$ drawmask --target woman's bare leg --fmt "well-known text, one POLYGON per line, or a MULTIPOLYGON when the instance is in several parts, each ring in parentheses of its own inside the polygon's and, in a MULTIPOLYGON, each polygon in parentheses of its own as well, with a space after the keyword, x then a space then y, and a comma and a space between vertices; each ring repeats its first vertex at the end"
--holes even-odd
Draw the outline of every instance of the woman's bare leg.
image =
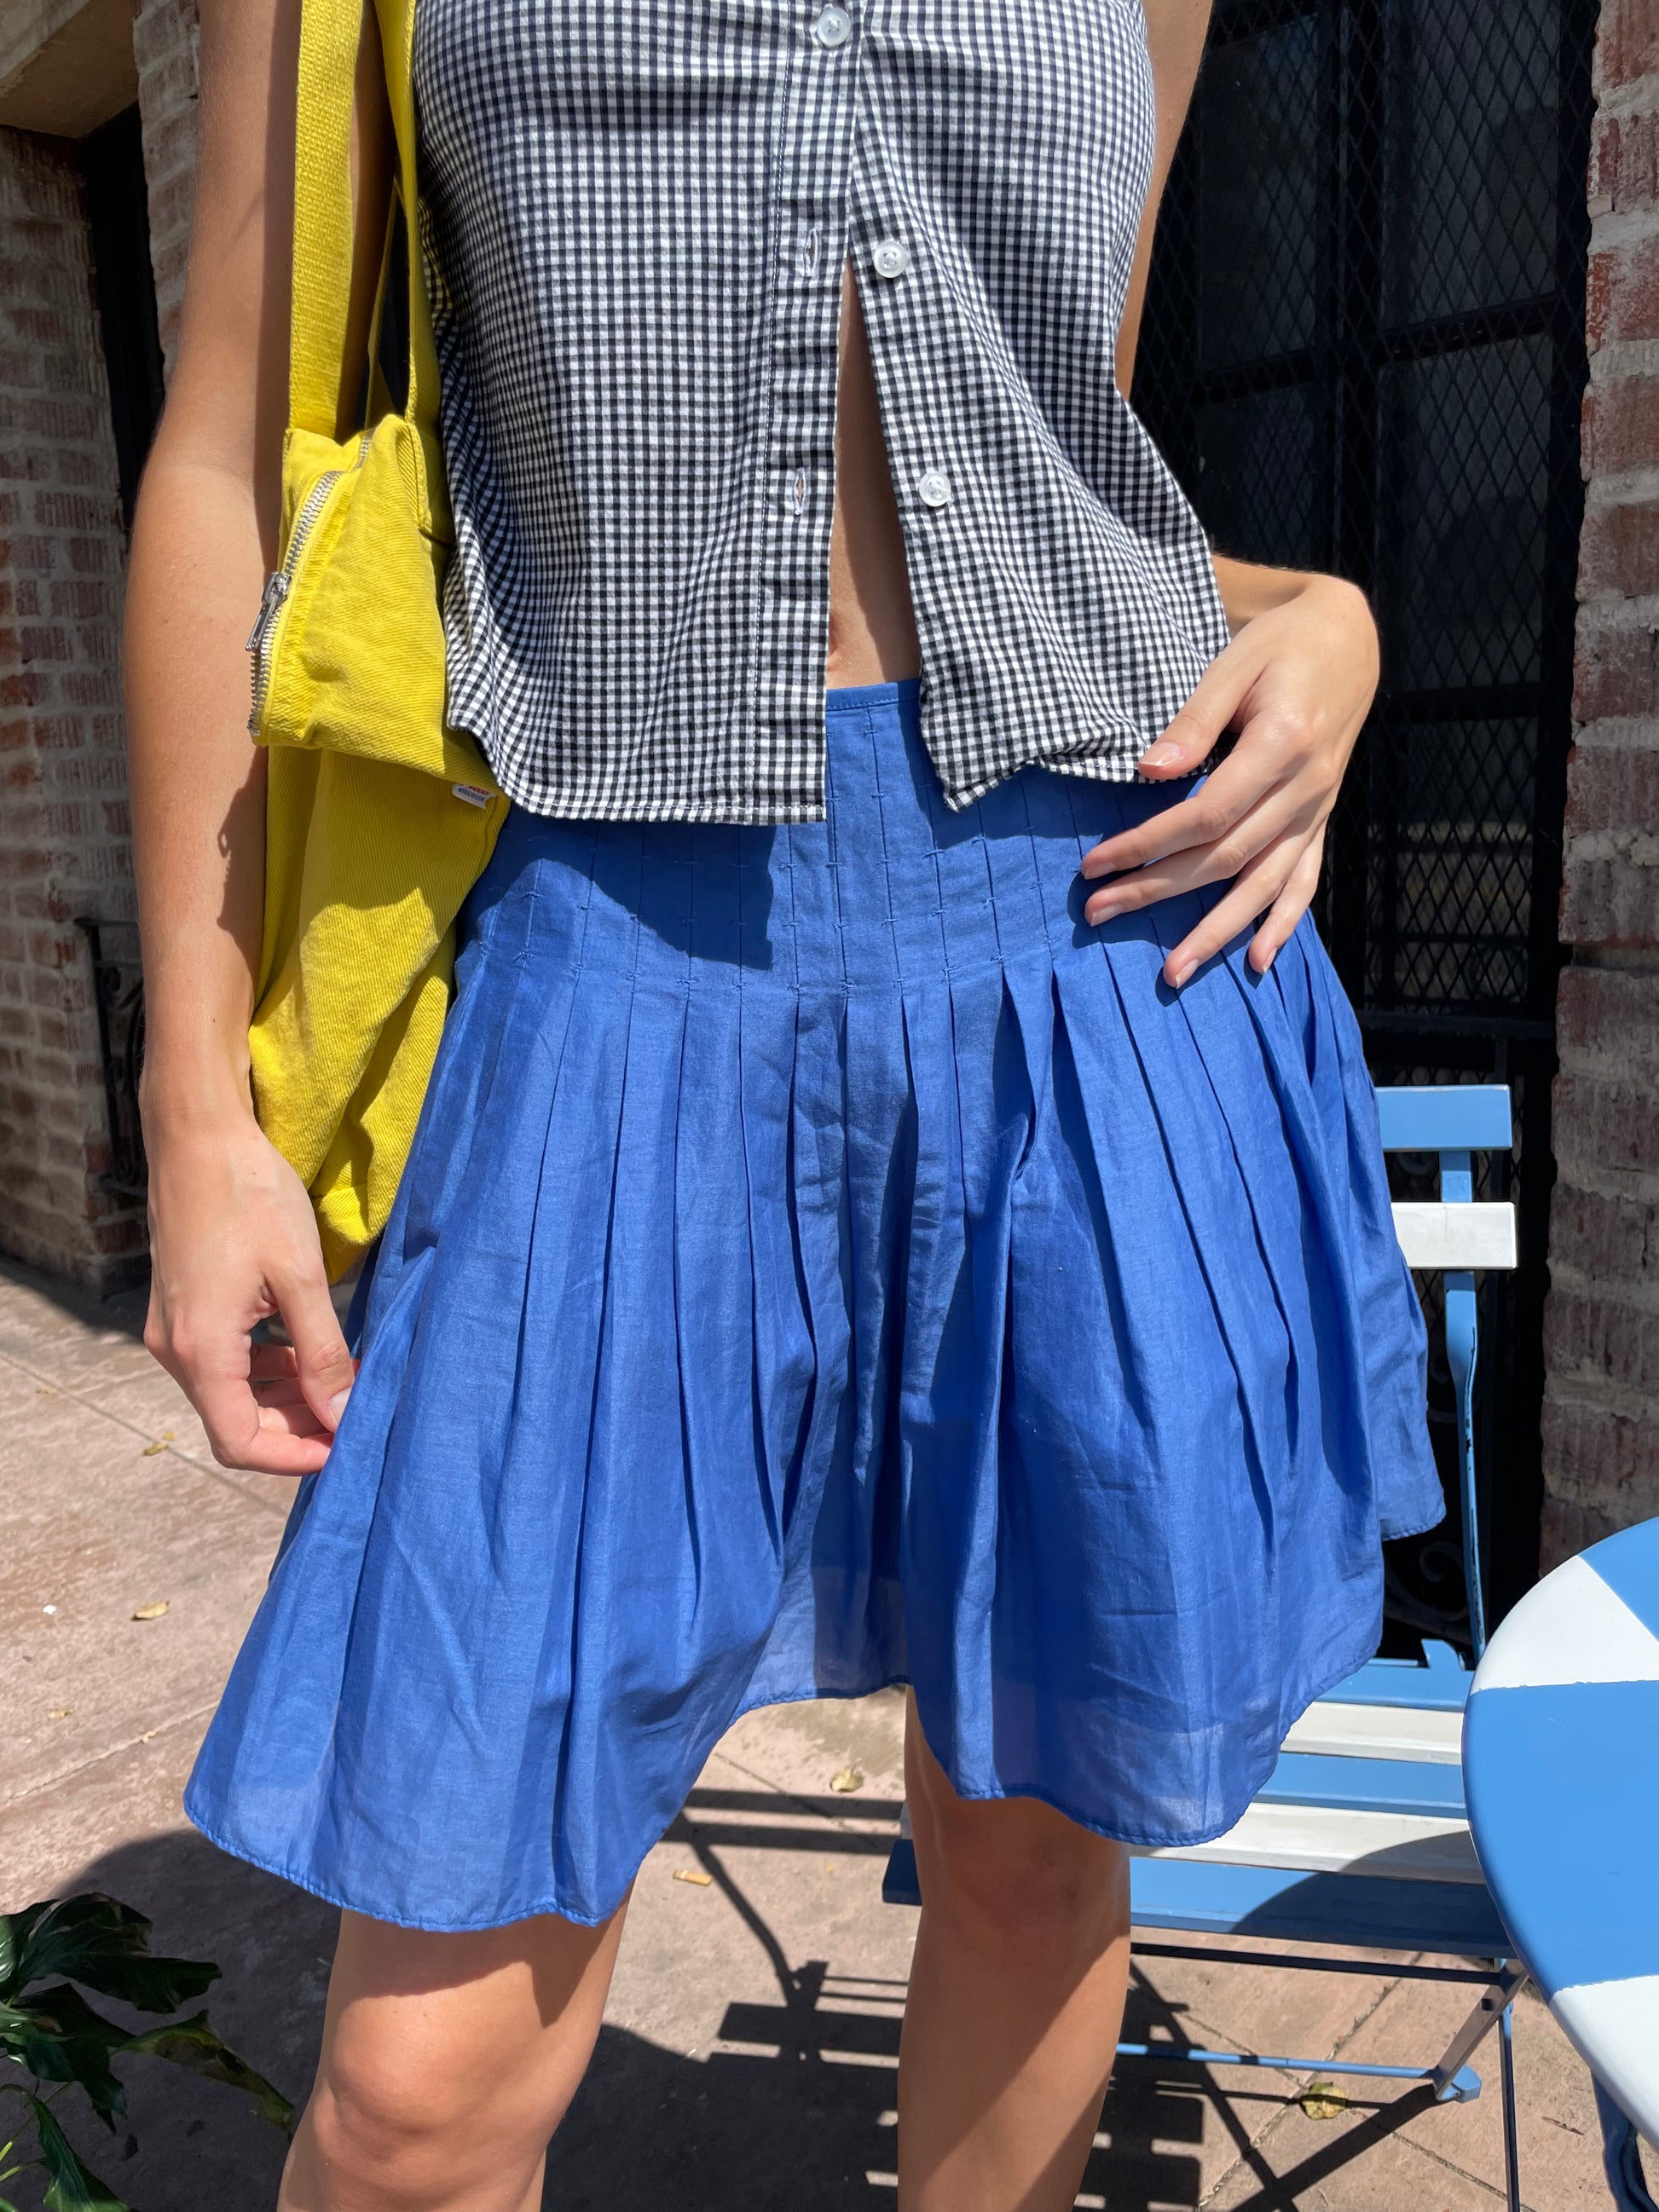
POLYGON ((958 1798, 925 1743, 912 1698, 907 1713, 907 1790, 923 1898, 901 2048, 897 2191, 900 2212, 1063 2212, 1073 2204, 1088 2156, 1120 2030, 1128 1965, 1128 1859, 1126 1847, 1097 1837, 1033 1800, 971 1802, 958 1798))
POLYGON ((287 2163, 277 2212, 539 2212, 544 2148, 583 2075, 598 2033, 624 1917, 621 1909, 604 1928, 587 1929, 548 1915, 477 1935, 434 1935, 404 1929, 345 1912, 327 2000, 319 2072, 287 2163))

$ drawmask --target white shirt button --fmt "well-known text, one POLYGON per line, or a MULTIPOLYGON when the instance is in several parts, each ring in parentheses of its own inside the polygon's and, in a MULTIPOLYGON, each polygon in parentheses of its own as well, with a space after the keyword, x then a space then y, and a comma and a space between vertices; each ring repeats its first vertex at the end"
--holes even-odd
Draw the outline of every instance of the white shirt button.
POLYGON ((872 258, 874 268, 879 276, 887 279, 894 279, 902 275, 910 265, 910 252, 901 240, 890 238, 881 240, 875 247, 872 258))
POLYGON ((839 47, 849 38, 853 28, 852 17, 845 8, 833 4, 823 9, 812 24, 812 35, 822 46, 830 49, 839 47))
POLYGON ((930 470, 921 477, 917 488, 921 498, 929 507, 939 508, 949 503, 952 495, 949 479, 939 470, 930 470))

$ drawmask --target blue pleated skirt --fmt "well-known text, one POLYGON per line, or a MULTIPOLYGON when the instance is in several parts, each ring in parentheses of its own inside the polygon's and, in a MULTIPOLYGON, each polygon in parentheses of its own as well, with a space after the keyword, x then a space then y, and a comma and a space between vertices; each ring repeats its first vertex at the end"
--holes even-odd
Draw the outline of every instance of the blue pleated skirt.
POLYGON ((362 1372, 325 1471, 310 1480, 188 1788, 190 1816, 225 1848, 366 1915, 436 1930, 484 1928, 547 1910, 589 1923, 611 1912, 726 1727, 750 1706, 912 1682, 927 1741, 963 1796, 1038 1796, 1095 1831, 1145 1844, 1208 1839, 1237 1820, 1299 1711, 1374 1650, 1381 1621, 1381 1539, 1432 1525, 1443 1503, 1425 1431, 1425 1331, 1391 1227, 1375 1104, 1353 1016, 1308 923, 1260 979, 1237 942, 1175 995, 1158 970, 1212 892, 1089 928, 1077 867, 1091 844, 1185 794, 1026 769, 958 815, 946 811, 919 738, 913 684, 830 695, 827 821, 770 828, 510 818, 469 910, 456 1006, 368 1298, 362 1372))

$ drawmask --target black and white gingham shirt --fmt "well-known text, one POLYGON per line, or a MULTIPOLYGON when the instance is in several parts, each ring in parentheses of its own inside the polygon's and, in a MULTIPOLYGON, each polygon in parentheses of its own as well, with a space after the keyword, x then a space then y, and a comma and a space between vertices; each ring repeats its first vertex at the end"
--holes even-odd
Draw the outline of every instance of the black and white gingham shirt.
POLYGON ((1114 383, 1114 349, 1152 158, 1155 117, 1139 0, 418 0, 415 71, 422 143, 423 240, 441 345, 445 447, 459 537, 447 595, 451 719, 477 734, 509 795, 544 815, 750 822, 809 820, 823 813, 823 691, 841 268, 850 257, 863 301, 921 638, 923 732, 949 803, 960 806, 1033 760, 1121 781, 1227 638, 1206 546, 1196 520, 1114 383))

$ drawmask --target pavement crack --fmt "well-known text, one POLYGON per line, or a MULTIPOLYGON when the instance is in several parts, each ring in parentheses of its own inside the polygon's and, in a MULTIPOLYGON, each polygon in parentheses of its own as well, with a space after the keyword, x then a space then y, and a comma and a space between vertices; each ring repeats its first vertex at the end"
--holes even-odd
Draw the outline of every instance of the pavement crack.
POLYGON ((223 1468, 213 1461, 204 1462, 167 1439, 117 1413, 85 1392, 9 1352, 3 1352, 0 1358, 32 1380, 150 1445, 160 1443, 166 1455, 177 1460, 197 1473, 208 1475, 241 1498, 274 1516, 286 1520, 289 1508, 271 1503, 252 1490, 235 1471, 223 1468))
POLYGON ((0 1813, 9 1814, 43 1796, 57 1792, 85 1774, 112 1759, 149 1743, 160 1735, 198 1723, 216 1710, 216 1698, 159 1723, 153 1728, 136 1734, 80 1762, 46 1778, 15 1796, 0 1797, 0 1813))

